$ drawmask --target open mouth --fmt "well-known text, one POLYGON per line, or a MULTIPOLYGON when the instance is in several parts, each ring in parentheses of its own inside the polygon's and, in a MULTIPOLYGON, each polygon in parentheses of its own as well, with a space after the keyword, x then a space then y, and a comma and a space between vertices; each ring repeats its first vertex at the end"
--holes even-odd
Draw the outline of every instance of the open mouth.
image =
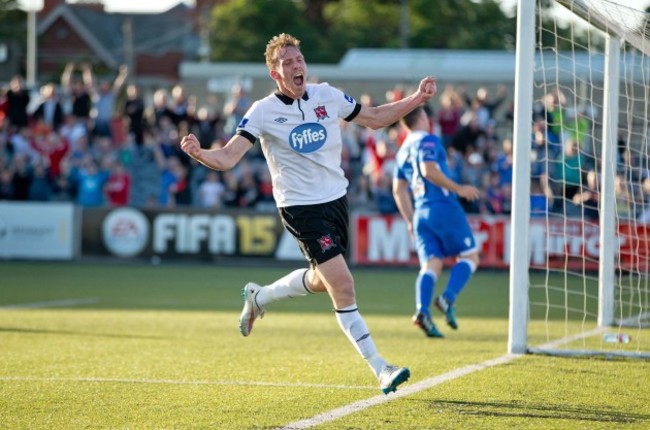
POLYGON ((304 78, 303 74, 298 74, 293 77, 293 81, 294 85, 298 86, 302 86, 304 82, 304 78))

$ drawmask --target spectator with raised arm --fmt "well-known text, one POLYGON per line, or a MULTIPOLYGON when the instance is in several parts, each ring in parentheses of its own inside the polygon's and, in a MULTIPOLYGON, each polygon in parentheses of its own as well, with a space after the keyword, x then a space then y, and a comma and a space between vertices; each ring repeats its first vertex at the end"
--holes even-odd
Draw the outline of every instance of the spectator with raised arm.
POLYGON ((106 137, 113 137, 112 126, 118 96, 128 76, 128 68, 125 64, 119 67, 118 75, 113 81, 103 78, 98 81, 89 65, 86 72, 88 74, 92 91, 94 122, 93 134, 106 137))
POLYGON ((235 133, 236 129, 246 112, 250 107, 252 102, 247 95, 246 91, 240 83, 233 85, 231 92, 231 97, 225 104, 223 113, 226 120, 224 131, 226 134, 226 138, 230 138, 235 133))
POLYGON ((89 126, 89 122, 92 105, 91 89, 92 80, 92 76, 89 64, 83 64, 79 66, 81 70, 81 79, 74 77, 74 72, 78 66, 71 62, 66 65, 61 77, 61 83, 63 88, 66 92, 70 103, 69 113, 76 117, 87 129, 89 126))

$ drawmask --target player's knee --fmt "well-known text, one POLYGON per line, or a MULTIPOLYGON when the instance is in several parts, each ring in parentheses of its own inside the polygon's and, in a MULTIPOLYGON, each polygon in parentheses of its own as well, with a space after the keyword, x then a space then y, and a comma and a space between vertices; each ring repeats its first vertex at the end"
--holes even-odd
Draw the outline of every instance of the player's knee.
POLYGON ((480 262, 480 257, 479 253, 476 253, 471 256, 471 259, 477 266, 480 262))
POLYGON ((433 258, 429 260, 428 260, 426 264, 421 267, 421 271, 426 270, 430 271, 436 275, 436 276, 440 276, 441 273, 443 268, 443 262, 441 259, 437 258, 433 258))
POLYGON ((463 260, 467 261, 471 268, 473 273, 478 267, 480 262, 480 257, 478 252, 472 254, 470 254, 461 258, 461 260, 463 260))
POLYGON ((339 291, 344 294, 354 294, 354 279, 350 276, 345 276, 345 274, 341 274, 341 276, 338 276, 331 280, 333 288, 339 291))
POLYGON ((324 284, 316 274, 314 270, 309 270, 306 275, 304 280, 306 288, 312 293, 316 293, 326 291, 326 288, 324 284))
POLYGON ((342 280, 331 285, 330 294, 336 310, 356 303, 356 297, 354 287, 354 283, 347 280, 343 281, 342 280))
POLYGON ((345 271, 341 273, 327 273, 327 275, 323 273, 317 273, 312 271, 309 275, 314 275, 312 276, 308 276, 309 285, 308 286, 312 292, 320 292, 329 291, 334 295, 342 297, 354 297, 354 280, 350 273, 345 271))

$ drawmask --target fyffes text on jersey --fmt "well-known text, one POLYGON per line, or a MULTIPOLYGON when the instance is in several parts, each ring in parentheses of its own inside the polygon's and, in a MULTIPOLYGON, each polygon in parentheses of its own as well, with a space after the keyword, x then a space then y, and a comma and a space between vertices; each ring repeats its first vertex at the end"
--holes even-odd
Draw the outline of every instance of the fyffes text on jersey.
POLYGON ((311 153, 316 151, 323 146, 327 138, 327 131, 323 126, 317 123, 306 123, 308 124, 303 124, 293 129, 289 136, 289 142, 293 150, 302 153, 311 153))

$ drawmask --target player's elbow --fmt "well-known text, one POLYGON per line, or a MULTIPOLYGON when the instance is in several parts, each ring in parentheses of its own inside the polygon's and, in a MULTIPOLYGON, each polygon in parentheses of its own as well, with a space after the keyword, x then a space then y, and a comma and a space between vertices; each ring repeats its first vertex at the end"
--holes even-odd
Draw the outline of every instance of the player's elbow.
POLYGON ((374 130, 378 130, 386 127, 391 124, 387 124, 376 120, 370 120, 366 126, 371 129, 374 130))
POLYGON ((388 126, 392 124, 392 122, 387 121, 382 118, 382 112, 376 107, 371 107, 369 108, 363 108, 363 109, 355 122, 373 130, 377 130, 388 126))
POLYGON ((219 154, 215 151, 201 151, 198 156, 194 157, 198 162, 213 170, 220 171, 226 171, 230 170, 234 167, 235 163, 229 157, 225 157, 219 154))
POLYGON ((382 116, 380 115, 373 115, 369 120, 369 127, 374 130, 382 129, 388 127, 394 123, 394 121, 390 121, 386 119, 382 118, 382 116))
POLYGON ((217 162, 210 166, 212 169, 220 171, 228 171, 233 169, 237 163, 233 160, 229 158, 224 158, 226 159, 221 159, 217 162))
POLYGON ((405 181, 400 179, 396 179, 393 181, 392 188, 392 193, 395 199, 397 199, 401 197, 407 197, 409 191, 408 190, 408 183, 405 181))

